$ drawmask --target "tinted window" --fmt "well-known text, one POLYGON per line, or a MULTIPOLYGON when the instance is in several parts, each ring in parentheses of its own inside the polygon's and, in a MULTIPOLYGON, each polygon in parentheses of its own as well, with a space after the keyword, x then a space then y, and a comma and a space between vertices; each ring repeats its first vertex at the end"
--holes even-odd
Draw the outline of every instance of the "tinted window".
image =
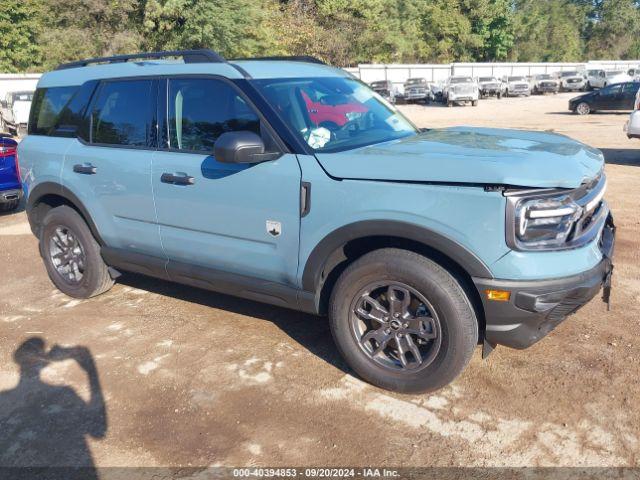
POLYGON ((29 124, 29 134, 48 135, 56 124, 61 111, 78 87, 55 87, 49 88, 37 89, 34 97, 29 124))
POLYGON ((627 83, 623 85, 623 92, 625 93, 629 93, 636 94, 640 87, 640 83, 627 83))
POLYGON ((222 81, 211 79, 174 79, 169 81, 168 108, 168 129, 169 147, 175 149, 208 152, 213 152, 215 142, 219 136, 226 132, 237 131, 251 131, 260 135, 260 120, 256 113, 239 95, 232 86, 222 81))
POLYGON ((66 105, 62 110, 56 123, 54 135, 59 136, 76 136, 76 134, 87 141, 89 140, 88 125, 85 114, 92 95, 98 82, 96 81, 90 81, 82 85, 75 93, 66 105))
POLYGON ((98 96, 92 110, 91 121, 91 143, 135 146, 148 146, 151 128, 152 92, 152 80, 128 80, 126 81, 113 81, 102 84, 98 92, 98 96))
POLYGON ((619 93, 620 93, 621 88, 621 84, 616 84, 603 88, 601 91, 603 95, 615 95, 619 93))

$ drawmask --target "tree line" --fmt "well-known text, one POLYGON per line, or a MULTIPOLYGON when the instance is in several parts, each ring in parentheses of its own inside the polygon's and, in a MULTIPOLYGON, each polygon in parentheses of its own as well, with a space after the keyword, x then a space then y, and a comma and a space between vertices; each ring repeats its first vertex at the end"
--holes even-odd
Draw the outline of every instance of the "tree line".
POLYGON ((640 2, 636 0, 63 0, 1 0, 0 5, 0 72, 44 71, 64 62, 84 58, 142 51, 201 48, 212 48, 228 58, 274 55, 312 55, 338 66, 352 66, 361 63, 437 63, 457 61, 580 61, 600 59, 640 59, 640 2))

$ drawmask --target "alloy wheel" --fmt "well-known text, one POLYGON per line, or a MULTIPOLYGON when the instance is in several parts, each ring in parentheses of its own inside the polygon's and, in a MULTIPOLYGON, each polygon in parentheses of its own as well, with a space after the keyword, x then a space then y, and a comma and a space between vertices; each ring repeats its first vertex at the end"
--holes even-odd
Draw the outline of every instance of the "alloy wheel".
POLYGON ((433 361, 439 352, 442 340, 441 324, 433 307, 423 295, 413 288, 400 282, 380 282, 370 284, 361 290, 352 302, 350 312, 350 323, 352 332, 361 349, 369 358, 382 367, 401 372, 412 373, 428 367, 433 361))
POLYGON ((55 269, 65 282, 71 285, 76 285, 81 282, 85 272, 86 256, 84 250, 77 237, 68 227, 62 226, 57 226, 53 232, 49 240, 49 254, 50 260, 55 269))

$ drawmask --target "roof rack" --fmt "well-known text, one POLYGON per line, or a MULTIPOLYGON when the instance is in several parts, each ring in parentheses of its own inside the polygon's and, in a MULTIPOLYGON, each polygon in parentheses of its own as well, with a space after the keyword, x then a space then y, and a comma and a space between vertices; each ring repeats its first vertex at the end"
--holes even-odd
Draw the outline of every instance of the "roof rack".
POLYGON ((187 50, 165 51, 129 54, 106 57, 101 57, 86 59, 58 65, 55 70, 60 70, 87 66, 91 64, 95 64, 104 63, 108 64, 129 62, 131 60, 159 59, 174 57, 182 57, 185 63, 222 63, 227 61, 221 55, 209 49, 201 49, 199 50, 187 50))
POLYGON ((326 65, 325 62, 315 57, 306 55, 299 56, 269 56, 259 57, 237 58, 230 60, 233 61, 254 60, 263 61, 261 60, 270 61, 290 61, 312 63, 326 65))

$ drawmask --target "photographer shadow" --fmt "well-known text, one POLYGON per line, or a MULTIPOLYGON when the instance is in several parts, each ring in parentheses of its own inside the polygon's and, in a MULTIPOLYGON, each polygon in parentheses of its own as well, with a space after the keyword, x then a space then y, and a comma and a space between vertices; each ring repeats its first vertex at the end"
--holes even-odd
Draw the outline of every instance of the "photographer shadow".
POLYGON ((89 350, 83 347, 64 348, 55 346, 47 353, 43 338, 33 337, 22 343, 14 353, 13 358, 20 368, 20 379, 16 387, 0 392, 0 471, 9 467, 13 474, 24 475, 24 478, 34 478, 44 474, 46 478, 85 479, 97 479, 98 477, 87 441, 86 435, 99 440, 105 436, 107 428, 106 408, 95 363, 89 350), (40 376, 42 369, 52 362, 73 359, 88 375, 90 401, 83 400, 72 387, 52 385, 44 382, 40 376))

